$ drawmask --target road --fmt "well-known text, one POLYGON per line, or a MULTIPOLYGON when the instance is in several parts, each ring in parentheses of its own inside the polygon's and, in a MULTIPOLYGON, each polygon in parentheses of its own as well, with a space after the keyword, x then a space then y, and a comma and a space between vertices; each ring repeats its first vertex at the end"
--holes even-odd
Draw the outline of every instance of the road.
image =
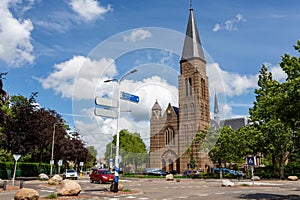
MULTIPOLYGON (((145 178, 141 179, 136 178, 130 179, 121 179, 121 182, 124 186, 126 193, 123 192, 113 193, 109 191, 110 184, 94 184, 89 183, 88 177, 84 176, 79 180, 82 190, 78 197, 72 197, 67 199, 94 199, 92 200, 103 199, 121 200, 123 199, 152 200, 158 200, 197 199, 214 200, 218 199, 225 200, 240 199, 253 200, 294 199, 300 199, 300 186, 298 181, 257 181, 254 185, 248 180, 241 181, 231 180, 235 183, 235 187, 221 187, 221 180, 215 180, 211 179, 207 180, 197 179, 181 179, 180 182, 174 181, 167 181, 164 179, 149 179, 145 178)), ((23 186, 26 188, 32 188, 38 190, 40 197, 45 197, 56 192, 58 186, 49 185, 45 182, 37 181, 25 181, 23 186)), ((13 200, 13 197, 17 190, 12 190, 10 191, 0 191, 0 200, 13 200)), ((17 181, 15 185, 19 185, 17 181)))

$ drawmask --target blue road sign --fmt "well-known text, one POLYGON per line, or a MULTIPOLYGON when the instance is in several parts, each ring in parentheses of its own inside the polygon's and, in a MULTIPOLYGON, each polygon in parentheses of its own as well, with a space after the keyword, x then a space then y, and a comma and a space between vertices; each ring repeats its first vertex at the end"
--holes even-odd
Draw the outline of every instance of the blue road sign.
POLYGON ((126 100, 134 103, 138 103, 139 101, 139 97, 138 96, 123 92, 121 94, 121 98, 122 100, 126 100))
POLYGON ((253 156, 249 156, 251 157, 247 157, 247 165, 250 166, 254 166, 255 164, 255 160, 253 156))

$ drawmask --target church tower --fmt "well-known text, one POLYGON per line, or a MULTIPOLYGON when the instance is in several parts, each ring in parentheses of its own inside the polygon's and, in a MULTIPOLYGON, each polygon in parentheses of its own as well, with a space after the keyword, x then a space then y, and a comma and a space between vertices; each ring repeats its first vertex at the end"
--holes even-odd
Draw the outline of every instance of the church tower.
POLYGON ((193 166, 189 164, 196 163, 198 168, 204 169, 208 163, 207 156, 201 156, 199 150, 201 144, 194 140, 196 134, 208 127, 210 124, 209 90, 208 83, 208 78, 206 74, 206 62, 197 27, 194 17, 193 9, 191 6, 188 22, 182 55, 180 62, 180 74, 178 78, 179 100, 179 137, 180 155, 182 155, 180 159, 180 169, 183 170, 193 166))
POLYGON ((204 169, 211 164, 206 153, 203 156, 200 152, 201 143, 194 140, 197 133, 207 128, 210 124, 209 95, 208 88, 208 78, 206 74, 206 63, 196 24, 192 7, 191 6, 190 10, 186 34, 180 64, 180 74, 178 77, 178 90, 179 108, 172 106, 170 103, 163 113, 157 99, 152 108, 152 113, 150 121, 150 168, 159 168, 165 171, 176 171, 180 173, 189 168, 196 169, 204 169))

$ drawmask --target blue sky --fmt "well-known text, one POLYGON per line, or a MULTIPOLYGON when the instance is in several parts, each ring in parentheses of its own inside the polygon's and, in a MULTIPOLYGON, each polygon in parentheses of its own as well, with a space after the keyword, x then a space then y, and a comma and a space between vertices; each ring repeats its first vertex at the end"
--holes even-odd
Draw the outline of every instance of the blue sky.
MULTIPOLYGON (((117 78, 136 67, 138 72, 129 76, 122 84, 122 90, 134 93, 141 97, 141 104, 135 105, 124 102, 121 109, 130 109, 131 113, 122 113, 119 127, 139 132, 148 143, 150 109, 157 98, 164 110, 168 102, 177 105, 177 80, 183 35, 186 31, 190 2, 186 0, 151 0, 122 0, 108 1, 100 0, 1 0, 0 5, 0 72, 8 72, 3 87, 11 95, 23 95, 27 97, 33 92, 38 92, 37 101, 41 106, 55 110, 60 113, 70 126, 79 130, 88 144, 96 147, 100 156, 103 154, 103 146, 115 132, 115 120, 96 117, 93 114, 95 96, 102 96, 113 99, 116 95, 116 83, 103 84, 104 79, 117 78)), ((254 99, 253 92, 257 84, 257 76, 262 64, 266 64, 277 80, 284 80, 285 76, 278 65, 284 53, 295 55, 293 47, 299 39, 300 27, 300 4, 298 0, 277 1, 265 0, 261 1, 215 0, 193 0, 193 8, 202 44, 206 52, 209 67, 214 70, 210 72, 209 78, 212 82, 210 94, 216 91, 220 99, 220 105, 225 117, 247 116, 254 99)))

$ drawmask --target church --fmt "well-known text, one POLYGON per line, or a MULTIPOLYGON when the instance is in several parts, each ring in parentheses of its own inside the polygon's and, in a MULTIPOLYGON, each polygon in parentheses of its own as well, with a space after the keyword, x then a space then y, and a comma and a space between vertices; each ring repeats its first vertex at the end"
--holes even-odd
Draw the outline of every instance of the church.
POLYGON ((180 74, 178 77, 178 108, 169 104, 163 112, 158 100, 154 103, 150 120, 150 168, 159 168, 166 172, 173 171, 180 173, 188 169, 194 168, 199 170, 208 171, 213 165, 212 161, 209 159, 208 152, 200 151, 201 143, 195 140, 196 134, 210 127, 214 130, 224 126, 228 126, 236 130, 246 125, 247 121, 244 117, 225 119, 220 119, 218 115, 219 113, 218 103, 216 93, 214 99, 214 116, 212 120, 210 115, 209 88, 209 84, 206 69, 206 62, 198 31, 196 22, 194 16, 193 10, 192 6, 190 9, 186 33, 180 62, 180 74))
POLYGON ((193 166, 197 165, 197 169, 205 169, 212 164, 207 155, 201 155, 199 149, 201 144, 194 140, 196 134, 210 126, 210 110, 208 78, 206 72, 206 62, 197 27, 192 6, 190 9, 184 44, 180 61, 180 74, 178 77, 178 108, 173 106, 169 103, 165 111, 162 110, 158 100, 154 103, 150 120, 150 168, 159 168, 165 171, 176 171, 180 173, 193 166))

